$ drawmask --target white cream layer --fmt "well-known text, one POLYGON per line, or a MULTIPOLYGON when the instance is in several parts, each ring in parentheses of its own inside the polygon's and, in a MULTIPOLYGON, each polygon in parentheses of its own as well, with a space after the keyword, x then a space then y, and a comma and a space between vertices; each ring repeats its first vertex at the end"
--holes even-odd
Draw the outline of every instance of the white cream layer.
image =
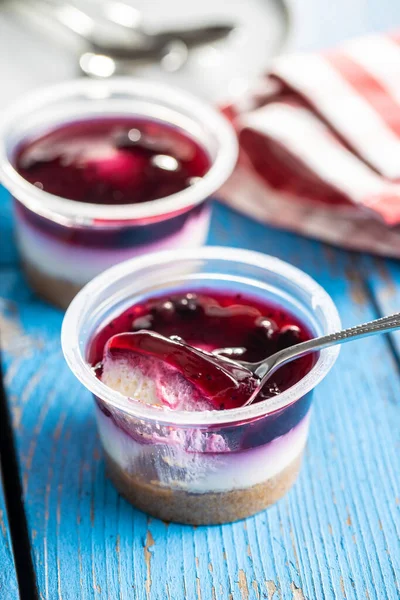
POLYGON ((101 440, 106 451, 117 464, 126 472, 133 475, 145 476, 147 463, 149 467, 149 480, 155 480, 154 471, 156 469, 156 479, 160 485, 195 493, 220 492, 247 488, 263 482, 277 475, 287 467, 302 453, 307 441, 310 411, 294 428, 287 433, 262 446, 239 452, 212 454, 203 454, 199 452, 187 452, 182 446, 175 444, 141 444, 133 439, 113 423, 112 419, 107 417, 97 408, 97 419, 101 440), (180 468, 179 481, 174 475, 171 467, 180 468))
POLYGON ((203 410, 209 410, 213 408, 209 401, 195 393, 192 384, 183 377, 176 371, 160 360, 146 360, 133 353, 119 353, 115 354, 106 351, 103 358, 101 379, 104 384, 131 400, 153 405, 166 406, 174 410, 184 410, 188 411, 203 410))
POLYGON ((166 249, 184 249, 204 245, 207 236, 210 218, 210 208, 205 209, 188 219, 184 225, 178 232, 149 244, 128 248, 111 248, 101 249, 69 244, 57 239, 42 232, 37 228, 32 226, 16 214, 16 227, 17 239, 21 254, 29 263, 48 276, 68 281, 76 285, 83 285, 89 281, 95 276, 111 266, 135 256, 166 249))

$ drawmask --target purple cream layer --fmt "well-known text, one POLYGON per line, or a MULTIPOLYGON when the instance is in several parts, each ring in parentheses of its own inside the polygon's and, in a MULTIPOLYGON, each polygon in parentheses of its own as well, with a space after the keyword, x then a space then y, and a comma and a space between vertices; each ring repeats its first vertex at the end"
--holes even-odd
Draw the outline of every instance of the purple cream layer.
POLYGON ((210 217, 210 210, 207 204, 196 207, 188 212, 165 221, 137 226, 127 226, 115 227, 110 230, 78 229, 63 227, 39 217, 17 203, 16 218, 16 228, 18 243, 23 257, 40 271, 49 276, 68 281, 77 285, 83 285, 102 271, 115 264, 133 257, 155 251, 180 248, 184 249, 203 245, 207 236, 210 217))
MULTIPOLYGON (((168 487, 179 488, 195 493, 226 491, 251 487, 276 476, 294 461, 304 450, 308 434, 310 410, 292 429, 263 445, 243 450, 230 447, 228 434, 190 429, 177 429, 172 426, 152 429, 147 428, 143 434, 143 422, 125 417, 125 431, 97 407, 97 421, 102 442, 106 451, 123 470, 136 477, 168 487)), ((247 425, 242 425, 243 434, 247 425)))

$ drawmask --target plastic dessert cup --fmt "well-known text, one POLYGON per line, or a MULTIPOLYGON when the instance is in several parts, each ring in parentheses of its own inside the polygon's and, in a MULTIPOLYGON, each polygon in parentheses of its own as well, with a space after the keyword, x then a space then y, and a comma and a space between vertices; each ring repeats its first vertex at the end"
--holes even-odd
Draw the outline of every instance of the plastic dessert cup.
POLYGON ((99 330, 133 304, 146 298, 184 289, 204 287, 208 289, 229 290, 265 299, 297 317, 309 330, 318 335, 340 329, 340 320, 332 300, 318 284, 303 272, 275 258, 251 251, 226 248, 208 247, 188 251, 184 259, 176 252, 163 252, 127 261, 107 271, 88 284, 72 302, 66 314, 62 331, 62 346, 67 361, 74 374, 95 397, 98 427, 104 450, 109 475, 119 491, 136 507, 164 520, 200 525, 230 522, 252 515, 274 503, 286 493, 296 480, 308 434, 312 391, 332 367, 338 354, 338 347, 322 351, 310 371, 296 384, 277 396, 246 407, 198 412, 177 411, 128 399, 104 385, 94 374, 88 361, 92 340, 99 330))
POLYGON ((27 96, 3 114, 0 126, 0 179, 14 199, 16 234, 24 269, 32 286, 40 295, 61 307, 66 307, 79 289, 100 272, 121 261, 152 251, 167 249, 184 249, 203 245, 207 235, 210 215, 207 199, 217 192, 233 170, 237 156, 237 141, 231 126, 215 109, 187 93, 160 84, 131 79, 116 78, 108 81, 78 80, 51 87, 27 96), (206 151, 210 159, 210 167, 206 174, 187 188, 163 198, 132 204, 100 204, 76 201, 53 195, 30 183, 19 174, 15 164, 16 153, 23 143, 67 124, 96 119, 133 117, 166 125, 187 135, 206 151))

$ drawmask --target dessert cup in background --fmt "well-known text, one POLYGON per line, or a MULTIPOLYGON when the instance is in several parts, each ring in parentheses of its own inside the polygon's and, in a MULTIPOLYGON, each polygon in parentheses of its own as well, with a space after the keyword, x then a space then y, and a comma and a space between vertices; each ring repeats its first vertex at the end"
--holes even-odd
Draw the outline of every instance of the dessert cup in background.
POLYGON ((127 261, 112 268, 89 283, 74 299, 65 316, 62 332, 62 344, 65 357, 73 373, 94 396, 98 427, 110 477, 118 489, 133 505, 163 520, 194 524, 214 524, 234 521, 255 514, 275 502, 290 489, 297 477, 308 434, 312 391, 333 366, 339 350, 334 347, 322 351, 309 372, 294 385, 278 395, 247 407, 193 412, 173 410, 127 398, 108 387, 95 375, 91 362, 93 340, 104 327, 134 304, 150 298, 198 288, 214 289, 223 293, 232 291, 264 300, 295 316, 312 334, 321 335, 340 329, 340 320, 332 300, 318 284, 303 272, 275 258, 250 251, 213 247, 188 250, 183 258, 178 252, 161 252, 127 261))
POLYGON ((237 156, 237 141, 231 126, 218 111, 187 93, 164 85, 139 80, 118 78, 106 81, 78 80, 54 86, 31 94, 3 113, 0 126, 0 173, 1 181, 14 198, 16 236, 24 268, 31 285, 40 295, 64 309, 79 289, 95 276, 116 263, 148 252, 166 249, 185 249, 202 245, 206 239, 209 223, 210 211, 207 199, 216 193, 234 168, 237 156), (74 200, 47 192, 23 178, 16 167, 16 157, 21 146, 60 127, 92 120, 130 118, 157 123, 192 139, 209 156, 209 167, 204 176, 196 178, 189 187, 165 197, 129 204, 101 203, 74 200))

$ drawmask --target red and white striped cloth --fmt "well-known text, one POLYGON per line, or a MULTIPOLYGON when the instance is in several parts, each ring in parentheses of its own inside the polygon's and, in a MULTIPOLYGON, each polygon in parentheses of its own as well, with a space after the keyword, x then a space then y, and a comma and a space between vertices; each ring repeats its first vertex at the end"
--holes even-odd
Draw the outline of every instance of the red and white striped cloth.
POLYGON ((288 55, 277 59, 267 77, 245 98, 225 110, 238 131, 241 150, 239 163, 233 175, 222 191, 223 197, 236 208, 270 224, 350 248, 391 256, 400 257, 400 34, 371 35, 345 43, 335 50, 317 54, 288 55))

